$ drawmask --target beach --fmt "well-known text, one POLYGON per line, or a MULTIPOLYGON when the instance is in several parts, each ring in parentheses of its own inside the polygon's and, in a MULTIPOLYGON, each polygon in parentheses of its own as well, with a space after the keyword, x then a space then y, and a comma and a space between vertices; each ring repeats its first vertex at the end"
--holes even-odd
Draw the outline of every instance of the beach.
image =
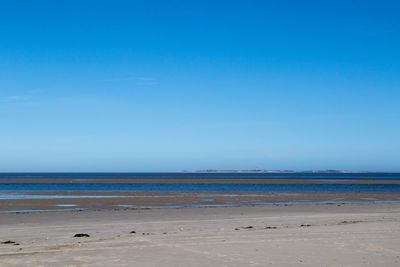
POLYGON ((110 209, 17 213, 0 213, 0 241, 5 243, 0 244, 0 266, 211 266, 398 266, 400 262, 400 202, 386 203, 298 204, 220 207, 153 208, 149 209, 110 209), (73 237, 77 234, 84 234, 83 237, 73 237))
POLYGON ((400 264, 400 178, 399 174, 252 174, 132 173, 121 174, 95 173, 32 173, 10 174, 0 174, 0 266, 226 266, 395 266, 400 264))

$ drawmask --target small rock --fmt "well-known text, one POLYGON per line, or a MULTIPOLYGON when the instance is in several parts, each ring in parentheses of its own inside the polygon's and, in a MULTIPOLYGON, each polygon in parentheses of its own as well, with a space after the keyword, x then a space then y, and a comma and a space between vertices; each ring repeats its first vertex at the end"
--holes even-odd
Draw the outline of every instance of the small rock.
POLYGON ((9 240, 7 241, 1 242, 1 244, 18 244, 14 241, 9 240))
POLYGON ((75 234, 74 237, 90 237, 90 235, 89 234, 81 233, 77 233, 79 234, 75 234))
POLYGON ((134 234, 136 233, 136 231, 132 231, 129 233, 134 234))

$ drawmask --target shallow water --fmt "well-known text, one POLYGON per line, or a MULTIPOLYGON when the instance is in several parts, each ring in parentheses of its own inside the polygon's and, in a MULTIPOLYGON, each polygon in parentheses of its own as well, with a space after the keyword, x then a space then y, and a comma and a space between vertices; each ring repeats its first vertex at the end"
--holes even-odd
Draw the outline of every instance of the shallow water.
POLYGON ((91 192, 278 192, 282 193, 297 192, 305 193, 308 192, 317 192, 321 193, 328 192, 355 192, 378 193, 400 193, 400 184, 300 184, 239 184, 231 183, 227 184, 205 183, 200 184, 194 183, 0 183, 0 192, 91 192))
MULTIPOLYGON (((176 208, 199 207, 224 207, 245 206, 268 205, 294 205, 327 204, 351 204, 374 203, 389 203, 400 202, 400 199, 390 199, 388 200, 372 200, 350 201, 338 201, 334 200, 324 201, 310 201, 306 200, 302 201, 291 201, 269 202, 243 202, 227 203, 205 204, 186 204, 176 205, 154 206, 146 206, 124 205, 114 205, 117 207, 128 209, 161 209, 176 208)), ((0 211, 0 214, 9 213, 22 213, 45 212, 70 211, 79 211, 88 210, 88 208, 78 208, 50 209, 42 209, 20 210, 14 210, 0 211)), ((62 207, 71 207, 77 205, 71 205, 59 204, 55 206, 62 207)))

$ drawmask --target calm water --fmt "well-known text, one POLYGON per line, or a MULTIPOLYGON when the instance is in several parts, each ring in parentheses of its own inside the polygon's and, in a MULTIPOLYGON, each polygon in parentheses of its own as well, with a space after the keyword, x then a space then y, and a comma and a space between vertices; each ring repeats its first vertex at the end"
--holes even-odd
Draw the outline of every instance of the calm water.
POLYGON ((283 184, 236 184, 232 183, 226 184, 204 183, 204 184, 187 183, 183 184, 159 183, 155 184, 147 183, 53 183, 0 183, 0 192, 393 192, 400 193, 400 184, 283 184))
POLYGON ((400 173, 327 173, 323 174, 319 173, 0 173, 0 184, 2 179, 81 179, 159 179, 229 179, 302 179, 335 180, 364 180, 368 179, 375 180, 400 180, 400 173))
POLYGON ((210 173, 0 173, 0 191, 4 193, 11 192, 391 192, 400 193, 400 184, 337 184, 333 183, 319 184, 287 184, 283 183, 271 184, 250 184, 220 183, 222 184, 208 183, 199 184, 191 183, 121 183, 42 183, 38 182, 32 183, 2 183, 1 179, 116 179, 120 178, 141 179, 172 179, 176 178, 185 179, 264 179, 289 179, 324 180, 400 180, 400 173, 359 173, 353 174, 347 173, 343 174, 331 173, 324 174, 312 173, 268 174, 270 173, 210 173))

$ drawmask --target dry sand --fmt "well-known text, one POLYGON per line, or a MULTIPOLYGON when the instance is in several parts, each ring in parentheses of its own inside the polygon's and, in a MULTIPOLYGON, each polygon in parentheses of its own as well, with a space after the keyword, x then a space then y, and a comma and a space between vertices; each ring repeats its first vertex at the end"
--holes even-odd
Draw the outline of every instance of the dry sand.
POLYGON ((230 207, 132 210, 100 210, 7 214, 0 214, 0 241, 13 241, 19 244, 0 244, 0 266, 7 266, 299 266, 400 266, 400 203, 384 203, 376 204, 363 204, 343 204, 333 205, 319 204, 279 206, 274 205, 230 207), (87 234, 91 237, 72 237, 78 233, 87 234))

